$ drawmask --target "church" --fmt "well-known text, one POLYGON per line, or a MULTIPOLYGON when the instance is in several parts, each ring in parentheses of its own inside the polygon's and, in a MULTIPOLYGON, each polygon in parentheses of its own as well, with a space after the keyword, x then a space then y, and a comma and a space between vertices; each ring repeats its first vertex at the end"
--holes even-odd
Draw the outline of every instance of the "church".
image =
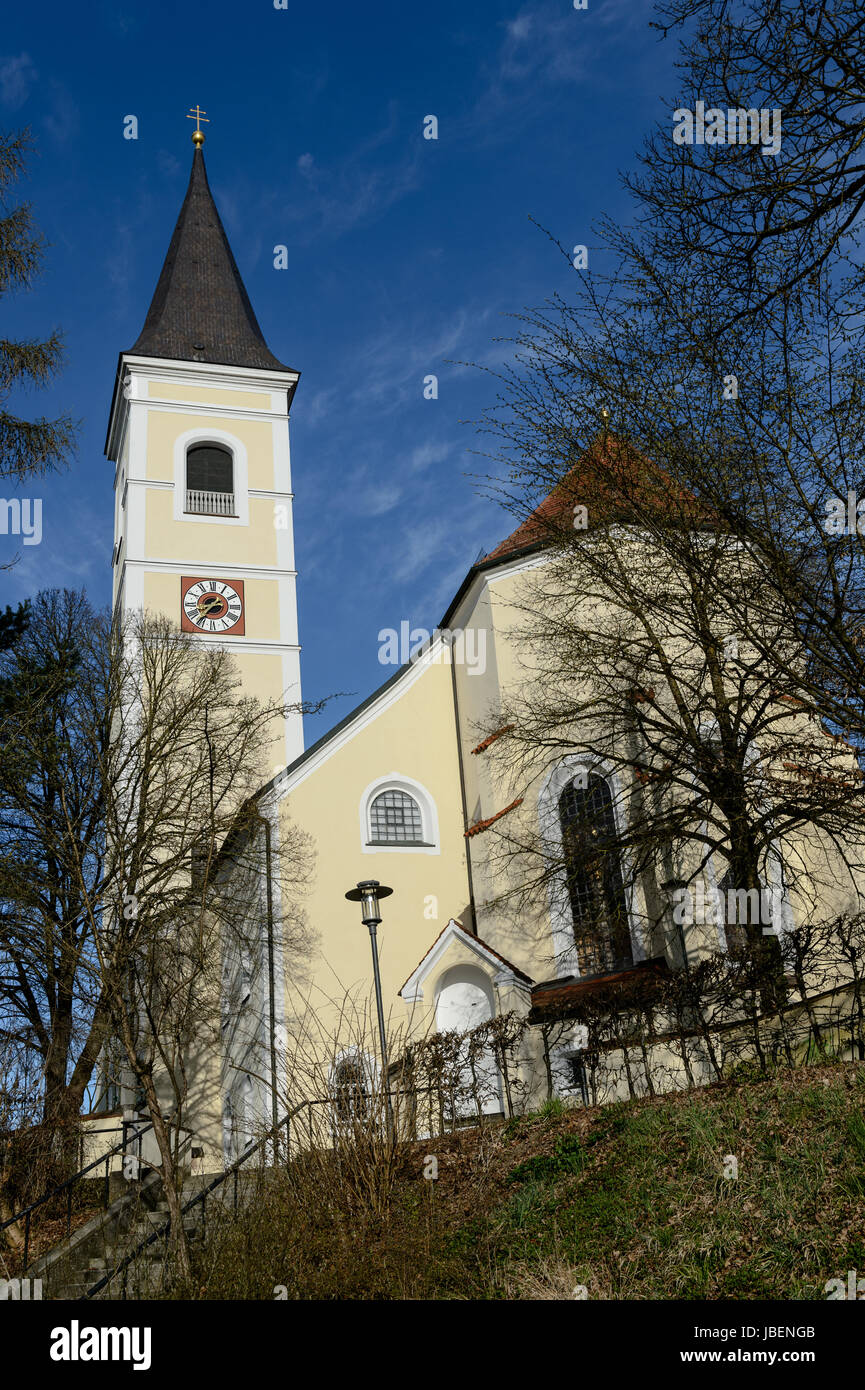
MULTIPOLYGON (((575 815, 590 818, 602 843, 626 816, 629 793, 618 767, 565 750, 520 787, 509 786, 498 759, 513 730, 495 719, 504 692, 520 687, 524 665, 513 635, 514 614, 549 561, 541 518, 530 518, 470 568, 432 635, 384 684, 307 748, 299 711, 286 716, 273 774, 256 800, 273 838, 299 826, 315 851, 315 866, 302 903, 311 946, 299 966, 275 927, 284 917, 268 908, 279 886, 262 881, 260 951, 242 962, 225 955, 221 1022, 203 1053, 189 1108, 208 1172, 229 1160, 298 1097, 300 1059, 314 1054, 323 1095, 375 1087, 380 1076, 369 934, 346 890, 371 879, 393 890, 382 902, 378 941, 382 998, 392 1070, 416 1039, 510 1018, 522 1024, 516 1061, 526 1105, 554 1094, 574 1103, 587 1100, 585 1002, 614 986, 625 996, 709 953, 731 949, 723 925, 698 920, 683 933, 666 906, 607 864, 601 889, 616 902, 615 922, 581 916, 581 901, 566 883, 547 883, 530 906, 511 907, 502 891, 501 835, 522 824, 560 843, 575 815)), ((295 707, 301 700, 289 423, 299 377, 265 343, 207 182, 201 132, 197 130, 190 181, 141 333, 119 360, 105 453, 115 466, 114 608, 121 614, 147 609, 172 616, 181 630, 232 653, 246 693, 295 707)), ((505 1115, 512 1106, 496 1062, 487 1060, 482 1112, 505 1115)), ((855 889, 827 870, 835 884, 832 911, 856 910, 855 889)), ((782 921, 793 925, 797 909, 781 880, 773 886, 782 921)))

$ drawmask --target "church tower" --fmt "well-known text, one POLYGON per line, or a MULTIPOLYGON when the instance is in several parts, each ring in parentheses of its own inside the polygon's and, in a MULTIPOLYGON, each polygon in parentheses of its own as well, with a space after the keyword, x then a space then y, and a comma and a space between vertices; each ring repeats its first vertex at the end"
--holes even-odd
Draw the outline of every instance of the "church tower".
MULTIPOLYGON (((113 553, 113 603, 120 615, 143 609, 168 613, 181 629, 227 648, 234 655, 247 694, 296 706, 301 700, 289 442, 289 411, 299 375, 274 357, 264 340, 237 267, 208 184, 202 148, 204 135, 196 128, 191 178, 144 325, 134 346, 120 355, 105 452, 115 466, 115 541, 113 553)), ((283 757, 287 765, 304 750, 300 713, 286 718, 283 757)))

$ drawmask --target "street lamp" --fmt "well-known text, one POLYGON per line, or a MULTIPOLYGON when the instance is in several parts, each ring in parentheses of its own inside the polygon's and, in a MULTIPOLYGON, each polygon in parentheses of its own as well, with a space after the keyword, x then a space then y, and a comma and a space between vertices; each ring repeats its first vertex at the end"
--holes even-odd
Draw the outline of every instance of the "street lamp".
POLYGON ((387 1111, 390 1118, 390 1099, 388 1087, 388 1063, 376 931, 376 927, 382 920, 379 908, 380 900, 392 894, 393 890, 375 880, 358 882, 357 887, 345 893, 346 900, 362 903, 362 922, 369 930, 371 943, 383 1082, 387 1101, 387 1111))

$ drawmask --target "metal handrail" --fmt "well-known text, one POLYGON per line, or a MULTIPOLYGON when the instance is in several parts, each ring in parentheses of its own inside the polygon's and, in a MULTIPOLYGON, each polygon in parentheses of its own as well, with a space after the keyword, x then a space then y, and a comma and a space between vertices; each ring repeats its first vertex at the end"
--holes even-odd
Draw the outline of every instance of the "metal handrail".
MULTIPOLYGON (((65 1190, 67 1191, 66 1233, 67 1239, 71 1232, 72 1196, 72 1187, 87 1174, 104 1163, 106 1165, 105 1182, 106 1206, 109 1180, 109 1159, 119 1152, 125 1152, 129 1140, 128 1127, 138 1124, 138 1120, 122 1120, 123 1138, 105 1153, 81 1169, 69 1178, 53 1187, 34 1202, 19 1211, 0 1223, 1 1232, 24 1218, 25 1227, 23 1260, 25 1269, 28 1261, 31 1221, 33 1212, 65 1190)), ((131 1139, 138 1142, 153 1125, 153 1121, 149 1120, 143 1123, 143 1128, 134 1132, 131 1139)), ((100 1130, 95 1133, 103 1133, 111 1131, 100 1130)))
MULTIPOLYGON (((236 1208, 237 1196, 237 1174, 243 1165, 271 1141, 277 1146, 280 1130, 286 1128, 290 1154, 290 1123, 303 1109, 317 1105, 334 1106, 333 1097, 305 1099, 283 1116, 279 1123, 248 1149, 229 1167, 215 1177, 207 1187, 187 1201, 180 1209, 181 1219, 200 1202, 203 1208, 208 1197, 231 1177, 235 1179, 234 1203, 236 1208)), ((143 1240, 117 1265, 82 1295, 82 1301, 91 1299, 131 1265, 142 1253, 159 1239, 163 1239, 170 1233, 171 1217, 143 1240)), ((405 1094, 401 1092, 388 1092, 388 1094, 405 1094)))
MULTIPOLYGON (((210 1184, 183 1205, 180 1210, 181 1218, 199 1202, 204 1203, 209 1195, 239 1171, 240 1167, 269 1142, 278 1139, 279 1131, 307 1106, 323 1102, 307 1099, 285 1115, 276 1127, 267 1133, 228 1168, 216 1176, 210 1184)), ((127 1268, 152 1244, 168 1235, 171 1225, 170 1217, 148 1236, 116 1266, 83 1294, 83 1301, 92 1298, 127 1268)))

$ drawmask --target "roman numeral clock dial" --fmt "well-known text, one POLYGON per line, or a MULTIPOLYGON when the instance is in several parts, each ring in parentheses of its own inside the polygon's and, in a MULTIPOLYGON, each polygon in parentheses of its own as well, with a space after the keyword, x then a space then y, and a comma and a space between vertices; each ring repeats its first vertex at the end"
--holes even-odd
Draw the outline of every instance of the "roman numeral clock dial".
POLYGON ((237 580, 230 582, 213 578, 181 578, 181 630, 188 632, 196 632, 217 635, 245 635, 244 587, 243 581, 237 580))

